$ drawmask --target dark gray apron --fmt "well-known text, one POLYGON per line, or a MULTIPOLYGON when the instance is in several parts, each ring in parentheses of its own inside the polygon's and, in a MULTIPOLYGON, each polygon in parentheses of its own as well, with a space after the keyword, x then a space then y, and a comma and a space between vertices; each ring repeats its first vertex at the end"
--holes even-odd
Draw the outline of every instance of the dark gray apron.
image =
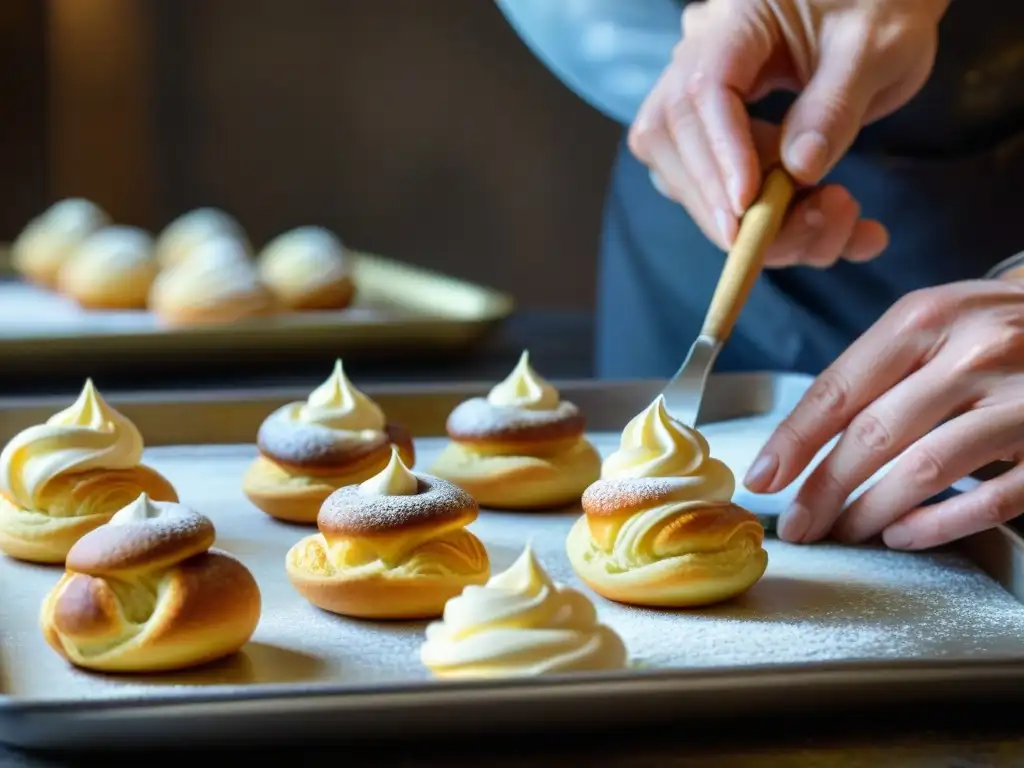
MULTIPOLYGON (((766 272, 755 288, 717 367, 721 370, 787 370, 818 373, 901 296, 915 289, 982 276, 995 264, 1024 248, 1019 221, 1024 215, 1024 2, 1017 0, 955 0, 942 26, 939 58, 933 76, 921 94, 897 114, 866 129, 851 152, 827 179, 846 186, 862 204, 864 216, 881 220, 891 231, 891 245, 882 257, 868 264, 840 263, 827 271, 798 268, 766 272)), ((674 373, 698 332, 725 256, 706 240, 683 210, 653 190, 646 168, 636 161, 622 142, 607 198, 600 259, 597 343, 597 375, 610 378, 665 377, 674 373)), ((754 116, 778 121, 792 98, 775 96, 751 108, 754 116)))

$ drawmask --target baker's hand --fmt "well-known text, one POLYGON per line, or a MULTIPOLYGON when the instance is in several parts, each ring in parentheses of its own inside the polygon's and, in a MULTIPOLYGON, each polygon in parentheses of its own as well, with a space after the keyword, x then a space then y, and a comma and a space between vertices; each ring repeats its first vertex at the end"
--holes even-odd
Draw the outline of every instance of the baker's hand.
MULTIPOLYGON (((951 0, 712 0, 688 4, 683 15, 683 36, 670 63, 638 113, 628 139, 633 153, 652 169, 652 177, 665 194, 683 205, 708 237, 726 250, 738 231, 738 219, 756 197, 766 165, 779 159, 801 185, 815 186, 849 148, 862 126, 889 114, 907 102, 925 83, 935 59, 938 23, 951 0), (777 89, 800 93, 781 127, 749 119, 745 106, 777 89)), ((860 262, 875 257, 887 246, 888 234, 879 222, 860 219, 860 206, 844 187, 829 185, 809 190, 796 205, 765 260, 767 266, 803 265, 826 267, 841 258, 860 262)))
POLYGON ((817 379, 798 405, 769 439, 744 482, 753 492, 774 493, 790 484, 828 441, 843 431, 837 443, 803 483, 792 506, 779 521, 779 537, 792 542, 813 542, 832 532, 841 541, 860 542, 882 533, 884 542, 892 548, 918 549, 936 546, 1006 522, 1024 510, 1024 463, 968 492, 923 508, 919 504, 980 468, 998 459, 1019 463, 1024 457, 1024 283, 973 280, 919 291, 904 297, 817 379), (897 455, 898 460, 881 479, 842 511, 848 496, 897 455))

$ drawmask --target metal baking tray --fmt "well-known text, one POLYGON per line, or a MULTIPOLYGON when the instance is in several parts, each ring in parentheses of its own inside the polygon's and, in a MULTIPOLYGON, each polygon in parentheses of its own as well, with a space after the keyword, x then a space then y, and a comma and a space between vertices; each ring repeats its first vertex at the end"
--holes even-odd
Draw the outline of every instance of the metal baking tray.
POLYGON ((357 296, 353 306, 343 311, 296 312, 222 326, 165 328, 147 311, 87 311, 61 296, 32 286, 17 279, 9 264, 8 247, 0 248, 0 359, 23 373, 95 374, 97 365, 105 371, 132 370, 141 363, 158 362, 187 366, 203 358, 235 361, 291 359, 327 354, 351 357, 363 353, 404 349, 420 353, 453 352, 468 349, 514 310, 514 300, 504 293, 397 261, 362 253, 354 253, 357 296))
MULTIPOLYGON (((1005 527, 974 536, 956 547, 925 554, 892 552, 877 547, 793 546, 769 538, 769 572, 747 595, 731 603, 696 611, 643 611, 594 598, 602 620, 619 630, 630 649, 635 666, 627 671, 511 681, 444 683, 431 680, 416 659, 425 624, 360 622, 317 612, 292 590, 283 572, 283 553, 309 530, 272 521, 247 503, 240 489, 241 471, 256 452, 251 442, 262 419, 274 408, 308 393, 281 390, 245 393, 140 395, 110 399, 139 426, 147 441, 147 460, 175 481, 184 500, 210 516, 218 527, 218 545, 234 553, 253 570, 264 594, 264 615, 253 641, 236 657, 199 670, 166 676, 112 677, 76 672, 45 647, 37 626, 38 605, 60 570, 0 559, 0 740, 19 746, 55 749, 174 745, 377 737, 454 736, 486 729, 623 728, 631 724, 840 708, 878 703, 1024 697, 1024 542, 1005 527)), ((804 392, 810 380, 802 376, 728 375, 710 379, 704 429, 712 449, 740 475, 768 431, 804 392)), ((496 572, 511 563, 528 539, 553 577, 579 586, 563 554, 564 535, 579 512, 501 514, 484 510, 473 528, 488 548, 496 572)), ((455 404, 487 387, 368 388, 393 420, 405 423, 417 438, 421 467, 442 444, 444 418, 455 404)), ((562 384, 561 392, 589 414, 594 442, 604 451, 614 449, 621 426, 659 392, 660 382, 562 384)), ((52 414, 66 399, 0 400, 0 441, 52 414)), ((759 513, 776 511, 786 494, 760 499, 741 491, 738 499, 759 513)))

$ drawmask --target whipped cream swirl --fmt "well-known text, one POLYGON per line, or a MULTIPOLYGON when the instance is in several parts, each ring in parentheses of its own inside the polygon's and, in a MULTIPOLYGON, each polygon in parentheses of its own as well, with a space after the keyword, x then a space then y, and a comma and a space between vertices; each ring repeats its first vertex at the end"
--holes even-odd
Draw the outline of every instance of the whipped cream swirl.
POLYGON ((45 424, 30 427, 14 437, 0 453, 0 490, 24 509, 34 509, 47 483, 62 474, 100 469, 113 470, 130 469, 139 465, 144 448, 142 437, 133 423, 106 403, 88 379, 79 397, 72 406, 52 416, 45 424))
POLYGON ((530 365, 528 351, 524 351, 515 368, 507 378, 491 389, 487 397, 488 403, 495 406, 516 407, 528 410, 546 411, 553 410, 559 406, 560 396, 556 388, 538 375, 530 365))
POLYGON ((613 630, 599 623, 594 605, 580 592, 553 582, 537 561, 531 548, 527 547, 515 563, 506 571, 491 578, 485 586, 470 586, 446 604, 442 621, 429 625, 421 652, 421 661, 439 677, 481 678, 532 675, 622 668, 628 658, 623 642, 613 630))

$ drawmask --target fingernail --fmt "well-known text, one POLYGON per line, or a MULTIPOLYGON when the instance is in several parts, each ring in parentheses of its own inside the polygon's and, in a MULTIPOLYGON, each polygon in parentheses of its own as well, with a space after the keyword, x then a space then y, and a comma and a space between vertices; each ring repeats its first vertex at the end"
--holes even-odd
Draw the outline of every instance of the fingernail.
POLYGON ((650 180, 655 190, 664 197, 668 197, 668 193, 667 188, 660 176, 657 172, 652 170, 649 174, 650 180))
POLYGON ((723 240, 728 245, 732 245, 732 236, 731 215, 722 209, 716 211, 715 216, 716 225, 723 240))
POLYGON ((730 174, 727 182, 728 194, 736 215, 740 217, 743 213, 742 189, 740 179, 734 174, 730 174))
POLYGON ((811 524, 811 517, 807 508, 798 503, 794 503, 780 516, 777 526, 777 534, 780 539, 790 542, 799 542, 806 534, 811 524))
POLYGON ((906 527, 897 525, 886 529, 883 533, 883 541, 889 548, 896 549, 906 549, 912 547, 913 543, 913 537, 906 527))
POLYGON ((755 491, 770 487, 778 468, 778 458, 772 453, 760 454, 749 469, 744 479, 744 485, 750 490, 755 491))
POLYGON ((790 168, 800 171, 807 176, 816 178, 824 173, 828 157, 828 144, 825 138, 816 131, 807 131, 797 136, 787 147, 785 154, 786 161, 790 168))

